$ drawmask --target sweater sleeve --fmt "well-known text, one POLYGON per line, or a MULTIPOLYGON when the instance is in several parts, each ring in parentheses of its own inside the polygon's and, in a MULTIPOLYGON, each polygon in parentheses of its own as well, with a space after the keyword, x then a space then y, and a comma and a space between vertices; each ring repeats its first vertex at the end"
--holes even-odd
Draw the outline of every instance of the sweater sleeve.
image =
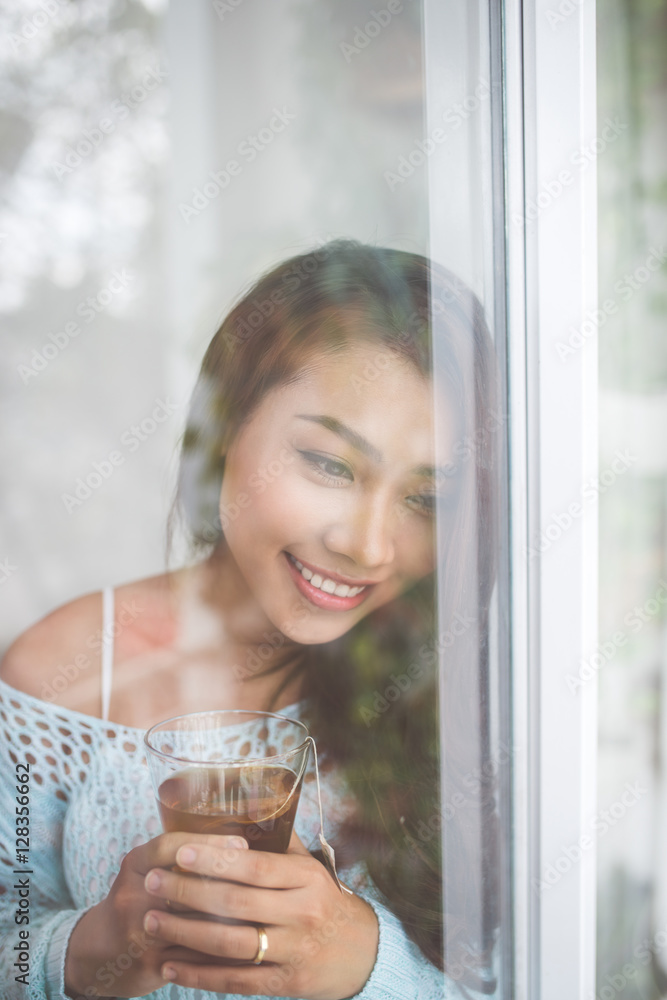
POLYGON ((72 929, 85 911, 75 908, 65 880, 62 859, 62 834, 68 798, 62 790, 63 762, 55 756, 37 762, 32 743, 38 743, 38 733, 29 726, 19 727, 10 708, 0 729, 0 978, 4 1000, 69 1000, 64 993, 64 963, 68 939, 72 929), (27 805, 29 813, 21 812, 27 805))
POLYGON ((467 988, 461 988, 458 983, 428 961, 419 948, 407 935, 399 919, 384 904, 380 893, 371 881, 361 864, 341 873, 346 883, 372 906, 377 917, 379 926, 379 940, 376 961, 370 976, 360 993, 353 1000, 469 1000, 481 1000, 481 995, 467 988))

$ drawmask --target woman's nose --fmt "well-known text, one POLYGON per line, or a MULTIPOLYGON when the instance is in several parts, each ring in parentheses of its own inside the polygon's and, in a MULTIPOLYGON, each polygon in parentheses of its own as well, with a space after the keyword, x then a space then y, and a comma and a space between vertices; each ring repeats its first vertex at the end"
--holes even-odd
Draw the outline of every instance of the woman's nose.
POLYGON ((361 498, 353 511, 349 511, 348 516, 345 520, 330 526, 325 533, 324 542, 330 551, 346 556, 358 565, 369 569, 378 568, 389 564, 394 560, 393 519, 389 505, 378 498, 374 501, 367 498, 361 498))

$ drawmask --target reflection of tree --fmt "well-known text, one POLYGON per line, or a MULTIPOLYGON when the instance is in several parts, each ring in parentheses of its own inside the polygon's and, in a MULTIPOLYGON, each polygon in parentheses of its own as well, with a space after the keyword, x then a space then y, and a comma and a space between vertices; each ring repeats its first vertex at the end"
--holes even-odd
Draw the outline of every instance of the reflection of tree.
POLYGON ((422 11, 420 2, 406 2, 401 10, 365 44, 361 32, 380 6, 367 0, 298 0, 293 9, 301 24, 301 40, 297 51, 304 110, 299 123, 301 146, 320 182, 318 187, 328 206, 328 229, 336 234, 339 217, 352 211, 362 220, 369 219, 368 240, 379 237, 371 220, 389 219, 390 238, 418 232, 420 245, 414 248, 424 250, 427 244, 426 170, 418 171, 407 184, 392 192, 384 179, 384 171, 393 170, 399 156, 406 153, 424 133, 424 113, 421 40, 422 11), (340 45, 354 46, 358 51, 342 50, 340 45))
POLYGON ((3 41, 5 71, 0 83, 3 110, 0 114, 1 160, 4 194, 0 215, 2 274, 0 282, 0 310, 13 311, 21 306, 31 282, 45 278, 63 289, 79 285, 88 272, 103 275, 120 260, 127 261, 135 251, 150 217, 156 176, 155 165, 165 157, 166 137, 163 122, 167 93, 163 82, 149 93, 141 82, 148 69, 167 70, 156 44, 157 15, 137 0, 85 0, 60 7, 47 19, 38 3, 24 3, 0 12, 0 35, 3 41), (99 129, 102 118, 113 124, 107 133, 99 129))

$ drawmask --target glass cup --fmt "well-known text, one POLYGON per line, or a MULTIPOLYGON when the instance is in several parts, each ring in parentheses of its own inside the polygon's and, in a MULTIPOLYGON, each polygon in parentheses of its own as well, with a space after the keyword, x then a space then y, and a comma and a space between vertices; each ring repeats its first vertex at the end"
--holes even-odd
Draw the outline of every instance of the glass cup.
POLYGON ((228 710, 192 713, 168 719, 150 728, 144 737, 151 776, 164 830, 243 836, 251 849, 284 853, 289 844, 312 739, 303 723, 275 713, 228 710))

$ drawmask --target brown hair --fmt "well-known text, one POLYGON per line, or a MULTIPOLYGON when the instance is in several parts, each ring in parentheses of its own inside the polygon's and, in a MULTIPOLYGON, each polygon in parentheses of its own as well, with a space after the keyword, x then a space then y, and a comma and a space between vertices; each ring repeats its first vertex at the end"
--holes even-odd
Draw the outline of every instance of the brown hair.
POLYGON ((455 449, 461 484, 453 528, 443 547, 437 573, 419 582, 398 599, 372 613, 335 642, 305 647, 293 671, 303 673, 311 729, 323 754, 342 767, 360 805, 357 815, 342 828, 336 850, 343 860, 363 859, 386 901, 427 957, 443 968, 443 929, 448 938, 447 955, 466 953, 464 981, 482 989, 471 969, 488 963, 497 905, 494 871, 495 815, 493 790, 488 780, 471 800, 470 782, 479 749, 469 737, 484 728, 487 707, 476 678, 486 670, 489 599, 495 576, 497 440, 490 418, 498 402, 495 354, 478 299, 453 275, 420 255, 345 241, 336 241, 282 263, 259 280, 231 310, 208 346, 193 394, 183 443, 176 500, 170 518, 170 539, 177 515, 183 516, 194 552, 222 544, 219 501, 225 462, 220 456, 269 389, 295 379, 312 353, 343 350, 352 337, 373 341, 398 353, 446 393, 458 410, 462 431, 455 449), (459 791, 466 805, 440 811, 439 733, 446 731, 445 788, 459 791), (446 873, 446 899, 442 894, 440 825, 444 820, 447 856, 459 858, 446 873), (481 827, 486 834, 486 871, 480 873, 473 842, 481 827), (486 930, 481 938, 468 917, 484 897, 486 930), (437 718, 438 661, 442 652, 445 696, 437 718), (450 627, 461 620, 469 624, 462 632, 450 627))

